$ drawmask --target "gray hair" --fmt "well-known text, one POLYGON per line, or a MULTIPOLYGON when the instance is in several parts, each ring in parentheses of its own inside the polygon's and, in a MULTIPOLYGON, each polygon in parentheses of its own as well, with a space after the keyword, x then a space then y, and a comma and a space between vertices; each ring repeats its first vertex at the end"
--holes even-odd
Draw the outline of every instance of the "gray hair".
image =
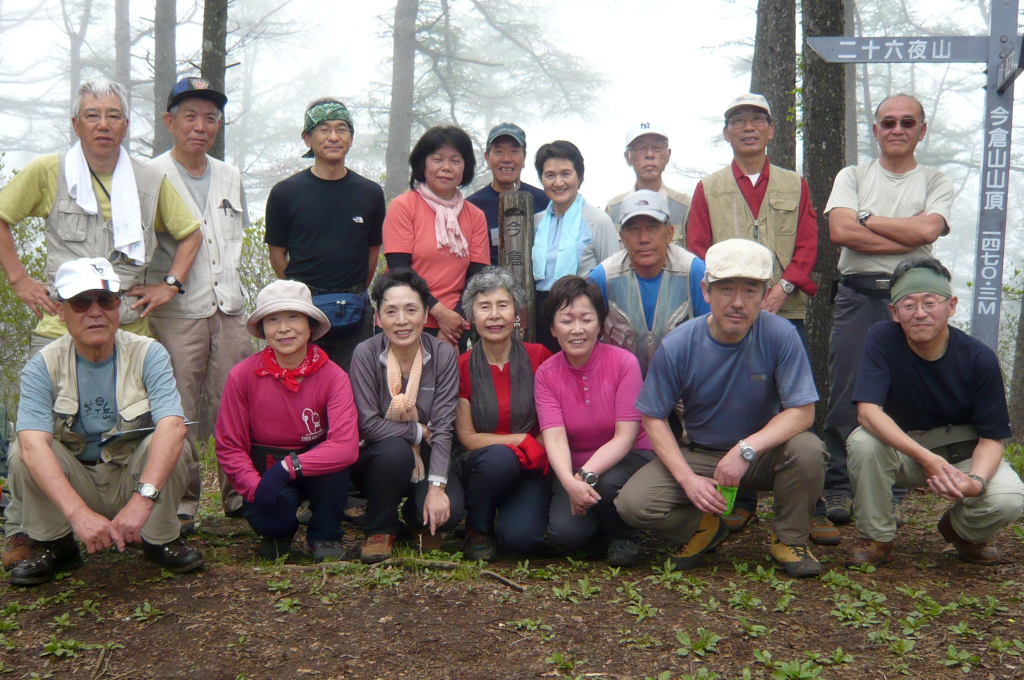
MULTIPOLYGON (((180 102, 171 107, 168 111, 172 116, 172 118, 176 118, 179 109, 182 103, 188 99, 188 97, 180 102)), ((216 113, 217 120, 220 121, 223 116, 223 111, 219 108, 217 108, 216 113)), ((196 97, 194 99, 200 99, 202 98, 196 97)))
POLYGON ((500 289, 506 290, 510 295, 513 301, 515 314, 518 316, 526 305, 526 298, 522 286, 505 268, 490 266, 482 270, 467 282, 461 300, 464 313, 471 315, 474 302, 477 295, 490 293, 500 289))
POLYGON ((905 98, 914 102, 918 107, 921 113, 921 119, 920 121, 923 125, 926 121, 925 109, 921 101, 912 95, 900 92, 887 97, 880 102, 877 106, 874 113, 874 117, 876 124, 878 121, 878 116, 881 106, 887 102, 897 98, 905 98))
POLYGON ((127 119, 129 115, 127 100, 127 90, 120 84, 105 78, 98 78, 82 83, 77 91, 72 110, 72 115, 76 118, 79 114, 83 98, 87 95, 100 99, 114 94, 119 99, 122 111, 127 119))

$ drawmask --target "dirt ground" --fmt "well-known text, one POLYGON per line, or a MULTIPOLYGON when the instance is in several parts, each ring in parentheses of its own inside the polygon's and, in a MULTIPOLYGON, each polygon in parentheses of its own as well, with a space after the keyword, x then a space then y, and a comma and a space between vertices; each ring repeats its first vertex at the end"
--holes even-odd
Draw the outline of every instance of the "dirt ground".
MULTIPOLYGON (((0 678, 162 679, 419 678, 515 679, 549 677, 656 680, 762 677, 777 680, 812 678, 1024 678, 1024 523, 1004 531, 996 541, 1005 562, 996 568, 973 568, 958 561, 933 528, 944 507, 920 492, 907 500, 907 525, 900 531, 896 562, 871 573, 843 569, 842 558, 856 531, 844 526, 841 546, 814 549, 830 571, 819 579, 793 581, 767 563, 768 523, 762 519, 721 546, 706 565, 685 574, 663 572, 656 561, 664 546, 646 539, 643 568, 612 570, 602 562, 577 559, 504 559, 489 568, 512 585, 481 572, 479 565, 423 565, 410 547, 403 565, 369 568, 349 562, 312 566, 308 553, 295 553, 283 564, 254 562, 255 538, 243 525, 226 523, 208 498, 197 541, 205 552, 207 566, 197 574, 174 577, 145 562, 137 551, 92 556, 57 582, 29 590, 0 584, 0 678)), ((350 560, 356 558, 360 534, 353 529, 346 541, 350 560)), ((430 554, 424 559, 451 563, 459 554, 430 554)), ((305 545, 301 530, 294 546, 305 545)), ((455 538, 445 548, 459 549, 455 538)))

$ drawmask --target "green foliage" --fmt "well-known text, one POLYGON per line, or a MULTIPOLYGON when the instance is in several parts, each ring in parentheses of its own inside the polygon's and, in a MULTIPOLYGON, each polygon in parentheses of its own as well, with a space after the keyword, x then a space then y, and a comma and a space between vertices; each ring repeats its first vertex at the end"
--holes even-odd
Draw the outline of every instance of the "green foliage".
POLYGON ((811 680, 818 677, 823 667, 810 660, 802 662, 795 660, 776 664, 771 674, 772 680, 811 680))
POLYGON ((44 644, 44 652, 39 656, 53 656, 57 658, 70 658, 77 657, 79 652, 93 649, 94 645, 87 645, 72 639, 62 640, 58 639, 56 635, 51 635, 49 641, 44 644))
POLYGON ((749 638, 766 637, 772 630, 763 625, 750 623, 748 620, 741 616, 737 616, 737 620, 743 629, 745 636, 749 638))
POLYGON ((58 632, 62 632, 74 626, 75 625, 70 618, 69 613, 65 612, 59 616, 54 616, 52 621, 47 625, 58 632))
POLYGON ((643 650, 662 647, 663 643, 647 633, 636 635, 632 630, 619 628, 620 639, 618 641, 620 645, 627 646, 634 649, 643 650))
POLYGON ((556 669, 566 676, 570 676, 577 667, 583 663, 582 661, 576 661, 568 658, 563 654, 559 652, 553 652, 551 655, 545 658, 545 664, 554 665, 556 669))
POLYGON ((278 601, 275 608, 277 612, 293 614, 299 611, 301 607, 301 601, 297 598, 283 598, 279 601, 278 601))
POLYGON ((132 616, 134 620, 141 622, 148 622, 156 619, 164 615, 164 612, 153 606, 147 601, 142 605, 136 607, 132 616))
POLYGON ((679 656, 687 656, 691 653, 702 658, 708 653, 718 653, 717 644, 722 638, 722 637, 703 627, 697 628, 697 636, 695 639, 685 632, 680 630, 676 630, 676 636, 680 646, 676 651, 679 656))
POLYGON ((957 650, 954 645, 949 645, 947 652, 947 658, 941 662, 943 666, 950 667, 960 666, 961 671, 965 674, 969 674, 974 666, 981 662, 981 657, 966 650, 957 650))

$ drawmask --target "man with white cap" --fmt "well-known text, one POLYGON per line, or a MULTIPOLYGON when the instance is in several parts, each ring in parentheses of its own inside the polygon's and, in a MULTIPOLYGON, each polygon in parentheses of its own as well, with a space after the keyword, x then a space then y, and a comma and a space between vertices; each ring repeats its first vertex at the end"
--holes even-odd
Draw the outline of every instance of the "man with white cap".
POLYGON ((635 191, 648 190, 660 193, 666 200, 669 206, 670 224, 678 228, 673 235, 673 242, 680 245, 684 242, 684 229, 691 200, 689 195, 669 188, 663 181, 662 177, 671 157, 667 128, 658 123, 644 121, 631 128, 626 135, 624 157, 627 164, 635 173, 636 181, 630 190, 616 196, 609 201, 606 211, 611 217, 614 224, 620 224, 623 199, 635 191))
POLYGON ((512 123, 503 122, 492 128, 488 134, 484 157, 492 176, 492 182, 465 199, 484 211, 490 235, 491 264, 498 266, 499 224, 499 198, 501 194, 513 191, 526 191, 534 197, 534 213, 543 211, 550 201, 542 189, 521 181, 520 177, 526 161, 526 136, 521 127, 512 123))
POLYGON ((806 430, 812 425, 817 395, 807 355, 794 326, 760 308, 773 276, 773 256, 767 248, 746 239, 728 239, 709 248, 702 291, 712 312, 684 324, 662 340, 635 406, 643 413, 643 425, 658 457, 639 470, 621 490, 615 502, 621 517, 632 526, 649 531, 681 547, 667 559, 677 569, 690 569, 729 535, 721 516, 728 506, 718 487, 741 487, 774 492, 771 559, 793 576, 813 576, 821 572, 821 565, 808 548, 810 519, 823 485, 826 454, 821 440, 806 430), (680 399, 683 403, 686 431, 691 442, 681 449, 666 420, 680 399))
POLYGON ((608 308, 604 329, 603 341, 630 351, 637 357, 644 377, 657 349, 668 332, 690 319, 710 311, 701 291, 701 282, 704 276, 704 262, 672 242, 675 233, 670 218, 668 200, 657 191, 641 190, 627 196, 621 203, 619 233, 624 250, 609 257, 591 271, 588 277, 599 286, 608 308))
POLYGON ((189 572, 203 565, 202 553, 182 541, 176 509, 186 484, 187 462, 184 418, 167 351, 154 340, 119 330, 120 280, 109 262, 101 258, 80 258, 63 263, 56 273, 57 312, 69 333, 48 345, 27 363, 22 374, 16 441, 12 448, 10 482, 14 501, 8 509, 5 531, 9 539, 18 533, 29 554, 15 563, 5 559, 11 569, 10 584, 29 586, 52 580, 58 569, 78 562, 77 535, 91 554, 114 545, 123 552, 127 543, 141 543, 146 558, 175 573, 189 572), (10 509, 17 504, 22 507, 13 524, 10 509))

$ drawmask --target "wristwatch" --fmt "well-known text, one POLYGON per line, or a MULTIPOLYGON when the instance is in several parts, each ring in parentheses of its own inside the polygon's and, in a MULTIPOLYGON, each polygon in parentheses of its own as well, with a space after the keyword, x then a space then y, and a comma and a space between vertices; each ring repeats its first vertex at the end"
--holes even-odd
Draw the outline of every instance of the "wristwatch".
POLYGON ((866 210, 862 210, 858 212, 858 221, 861 225, 866 227, 866 220, 873 215, 871 212, 866 210))
POLYGON ((779 283, 782 288, 787 295, 794 293, 795 288, 794 284, 784 279, 780 279, 779 283))
POLYGON ((160 496, 160 492, 153 484, 140 482, 135 486, 134 491, 144 498, 157 502, 160 496))
POLYGON ((446 489, 446 483, 438 481, 430 481, 429 484, 438 488, 439 488, 440 491, 444 492, 446 489))
POLYGON ((599 480, 599 475, 595 473, 587 471, 581 468, 576 474, 586 483, 592 487, 595 487, 599 480))
POLYGON ((968 473, 966 476, 969 478, 978 482, 981 484, 981 490, 978 495, 984 494, 987 487, 987 482, 984 478, 977 474, 973 473, 968 473))
POLYGON ((750 462, 754 461, 756 454, 755 449, 747 444, 744 439, 738 440, 739 452, 744 461, 750 462))
POLYGON ((167 285, 175 287, 178 289, 178 293, 181 294, 185 293, 185 289, 184 289, 182 284, 176 276, 172 275, 169 275, 163 278, 163 282, 167 285))

